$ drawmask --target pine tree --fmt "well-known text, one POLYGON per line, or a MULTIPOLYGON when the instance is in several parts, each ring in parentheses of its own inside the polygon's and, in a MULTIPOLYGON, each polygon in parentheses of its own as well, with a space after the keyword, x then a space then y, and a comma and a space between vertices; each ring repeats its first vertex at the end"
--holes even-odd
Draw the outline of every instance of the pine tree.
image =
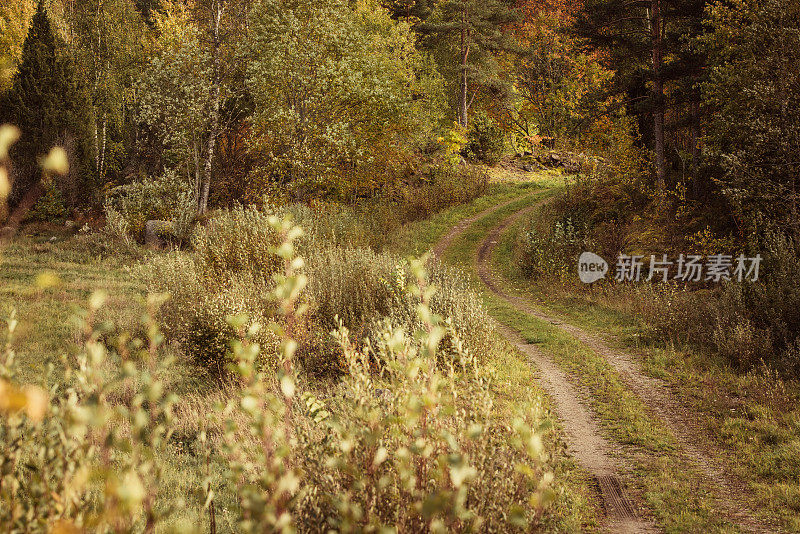
POLYGON ((442 71, 454 90, 456 113, 460 125, 467 128, 469 110, 478 91, 482 88, 502 89, 503 83, 498 75, 500 69, 497 59, 498 52, 514 50, 516 46, 510 34, 504 30, 516 17, 515 2, 508 0, 440 0, 426 21, 419 25, 418 30, 425 36, 424 43, 433 50, 442 71))
POLYGON ((21 196, 39 181, 40 174, 37 160, 55 145, 67 146, 71 153, 72 166, 85 155, 85 144, 86 104, 73 77, 69 63, 58 51, 64 46, 59 37, 55 34, 42 2, 40 1, 23 45, 20 67, 13 78, 12 89, 2 100, 0 122, 7 122, 18 125, 23 135, 11 152, 15 173, 11 199, 12 203, 19 200, 21 196))
POLYGON ((390 14, 393 19, 414 23, 424 22, 429 17, 433 10, 434 0, 382 0, 382 6, 389 10, 390 14))
POLYGON ((709 53, 709 81, 704 87, 704 99, 711 110, 707 136, 711 155, 719 167, 714 172, 718 187, 729 203, 738 226, 746 231, 771 225, 800 242, 800 114, 796 113, 800 105, 800 60, 800 13, 794 0, 743 0, 730 5, 718 3, 708 12, 711 31, 706 40, 709 53))
POLYGON ((698 96, 697 89, 703 68, 703 58, 692 45, 701 34, 705 0, 586 0, 582 12, 575 25, 578 34, 590 40, 593 45, 606 51, 609 57, 610 67, 616 72, 618 91, 626 94, 630 110, 640 117, 639 129, 645 141, 653 149, 657 183, 661 189, 665 187, 668 169, 667 154, 667 129, 666 118, 669 111, 676 112, 683 99, 692 101, 693 132, 699 131, 698 96))

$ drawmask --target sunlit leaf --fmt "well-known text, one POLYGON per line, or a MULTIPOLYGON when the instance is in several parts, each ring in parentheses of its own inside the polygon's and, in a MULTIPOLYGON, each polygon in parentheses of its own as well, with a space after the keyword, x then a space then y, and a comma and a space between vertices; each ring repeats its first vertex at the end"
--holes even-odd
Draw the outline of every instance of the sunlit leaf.
POLYGON ((54 147, 43 161, 42 166, 45 171, 63 175, 67 174, 69 170, 69 164, 66 151, 60 147, 54 147))

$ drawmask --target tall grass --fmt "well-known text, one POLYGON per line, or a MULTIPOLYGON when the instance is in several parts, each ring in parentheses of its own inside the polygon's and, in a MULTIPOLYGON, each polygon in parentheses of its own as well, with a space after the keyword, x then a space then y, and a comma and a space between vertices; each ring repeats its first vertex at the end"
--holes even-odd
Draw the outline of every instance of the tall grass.
MULTIPOLYGON (((188 409, 162 378, 172 363, 157 317, 172 321, 183 308, 160 297, 150 298, 139 335, 123 332, 111 339, 104 335, 112 326, 94 321, 106 299, 96 294, 80 324, 80 341, 76 359, 67 359, 50 389, 16 384, 12 344, 4 348, 0 376, 0 442, 3 466, 0 476, 0 530, 155 531, 170 527, 185 531, 214 530, 224 522, 236 531, 385 531, 389 529, 439 532, 533 530, 548 520, 548 505, 555 497, 552 458, 543 445, 547 417, 541 407, 520 415, 511 425, 494 417, 492 377, 455 324, 472 318, 448 320, 434 312, 434 305, 455 310, 474 304, 458 298, 459 288, 444 289, 439 301, 420 260, 404 263, 403 306, 414 311, 413 318, 395 315, 419 327, 412 331, 391 318, 375 328, 371 343, 358 344, 344 325, 338 324, 333 338, 345 368, 339 380, 319 382, 306 374, 297 360, 298 339, 315 310, 305 288, 314 272, 296 254, 300 231, 288 221, 269 216, 269 260, 252 255, 220 254, 201 247, 192 255, 173 254, 160 259, 159 274, 172 275, 171 288, 211 272, 228 277, 214 286, 193 286, 207 292, 226 285, 241 271, 241 263, 227 264, 224 257, 247 258, 252 282, 272 280, 264 300, 272 305, 258 316, 228 314, 224 321, 233 333, 228 360, 232 380, 207 408, 193 446, 198 462, 187 463, 187 478, 203 482, 193 491, 202 499, 188 500, 158 490, 165 481, 164 463, 187 426, 175 417, 188 409), (264 330, 274 337, 273 366, 263 365, 260 339, 264 330), (182 509, 195 506, 198 514, 187 516, 182 509)), ((205 230, 235 227, 241 220, 255 221, 255 213, 230 213, 237 221, 221 221, 205 230)), ((222 229, 205 243, 218 252, 226 250, 222 229)))

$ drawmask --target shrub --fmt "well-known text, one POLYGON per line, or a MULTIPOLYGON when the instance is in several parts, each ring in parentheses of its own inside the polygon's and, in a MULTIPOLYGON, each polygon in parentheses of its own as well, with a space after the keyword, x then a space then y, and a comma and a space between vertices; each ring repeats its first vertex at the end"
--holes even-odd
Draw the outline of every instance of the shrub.
MULTIPOLYGON (((420 326, 413 335, 401 327, 385 323, 372 347, 356 347, 345 328, 340 326, 335 337, 348 371, 339 382, 315 389, 294 366, 297 326, 303 324, 302 292, 307 280, 294 247, 298 233, 288 221, 271 218, 268 223, 280 241, 274 252, 283 267, 271 294, 280 322, 259 323, 241 315, 228 317, 227 324, 237 338, 230 343, 237 381, 202 412, 203 423, 191 455, 181 455, 177 464, 183 476, 199 483, 190 498, 159 490, 166 481, 164 461, 174 461, 181 442, 174 438, 183 427, 176 412, 187 413, 191 400, 178 398, 161 378, 175 362, 167 356, 155 317, 164 297, 149 297, 140 336, 122 333, 111 343, 102 342, 110 325, 92 326, 106 298, 96 293, 78 324, 79 349, 75 358, 65 358, 52 388, 16 385, 11 343, 0 355, 0 530, 109 531, 206 530, 218 504, 230 526, 241 532, 288 531, 377 531, 400 527, 409 530, 538 530, 548 521, 547 506, 555 497, 552 459, 542 443, 549 426, 544 409, 539 403, 509 425, 495 418, 490 375, 448 322, 430 312, 436 293, 428 285, 421 261, 410 262, 406 297, 418 312, 414 320, 420 326), (276 369, 259 365, 261 325, 269 325, 280 343, 276 369), (451 336, 451 350, 440 355, 440 339, 451 336), (374 372, 372 361, 381 361, 381 373, 374 372)), ((8 329, 13 333, 16 322, 12 316, 8 329)))
POLYGON ((767 232, 761 242, 762 251, 758 251, 758 243, 754 244, 754 250, 761 252, 763 259, 758 282, 731 282, 725 285, 717 304, 714 341, 721 353, 743 367, 750 368, 760 365, 762 361, 775 367, 783 373, 795 377, 800 376, 800 360, 797 355, 800 341, 800 255, 797 245, 789 238, 779 233, 767 232))
MULTIPOLYGON (((274 286, 273 276, 282 268, 282 262, 274 253, 280 238, 269 225, 269 214, 251 207, 222 211, 205 225, 197 228, 191 239, 193 251, 188 253, 178 251, 156 258, 141 270, 151 292, 168 292, 172 297, 161 310, 165 333, 180 345, 200 369, 212 378, 221 378, 227 374, 229 342, 236 334, 227 321, 227 317, 245 314, 264 323, 268 323, 277 311, 271 296, 274 286)), ((262 344, 262 353, 266 362, 275 344, 275 339, 270 332, 262 332, 256 340, 262 344)))
POLYGON ((185 241, 190 236, 196 213, 196 207, 192 186, 180 178, 175 171, 167 170, 160 176, 117 187, 111 191, 106 200, 105 209, 110 232, 114 235, 129 235, 141 240, 144 235, 145 223, 149 220, 164 220, 170 222, 171 236, 179 241, 185 241))
POLYGON ((45 193, 36 203, 28 216, 31 220, 55 222, 63 222, 67 215, 67 211, 64 196, 53 180, 49 178, 44 185, 45 193))
MULTIPOLYGON (((650 330, 649 334, 657 338, 668 340, 672 343, 694 343, 700 345, 711 345, 713 341, 713 333, 715 317, 714 294, 708 290, 692 290, 676 283, 639 284, 628 297, 628 301, 633 302, 632 311, 637 312, 650 330)), ((621 292, 623 288, 617 288, 617 292, 621 292)))
POLYGON ((270 210, 262 211, 252 207, 222 210, 204 226, 199 227, 192 237, 191 242, 194 256, 207 274, 212 277, 222 277, 231 272, 251 273, 268 280, 281 268, 282 262, 275 254, 274 249, 280 243, 280 238, 269 224, 270 210))
POLYGON ((415 173, 384 187, 376 195, 358 199, 349 204, 316 199, 305 203, 277 202, 267 196, 262 197, 260 203, 266 210, 279 214, 291 213, 297 222, 307 231, 298 246, 303 252, 311 241, 321 246, 325 243, 354 247, 384 248, 394 234, 403 224, 425 218, 452 206, 470 202, 486 193, 489 182, 488 172, 478 167, 461 163, 453 165, 445 160, 433 158, 419 165, 415 173), (278 209, 274 204, 283 205, 278 209))
MULTIPOLYGON (((384 327, 373 349, 358 350, 350 341, 348 330, 341 326, 336 336, 349 372, 333 391, 319 393, 303 388, 292 365, 293 345, 284 343, 283 359, 286 364, 278 377, 257 372, 252 365, 257 349, 246 341, 235 346, 244 386, 228 404, 224 454, 240 468, 228 471, 226 481, 239 495, 238 526, 242 531, 273 530, 291 525, 301 531, 332 529, 338 531, 375 531, 391 528, 414 530, 507 530, 514 527, 535 529, 547 504, 556 496, 550 486, 554 478, 540 439, 545 427, 536 424, 543 412, 516 421, 513 431, 493 420, 489 377, 462 346, 441 366, 435 352, 446 329, 428 306, 431 293, 426 286, 421 263, 415 262, 409 269, 420 277, 410 287, 410 297, 417 299, 422 326, 412 338, 402 328, 384 327), (384 372, 377 376, 370 365, 374 357, 383 363, 384 372)), ((285 281, 295 290, 301 288, 304 280, 290 270, 285 281)), ((295 309, 291 298, 281 307, 295 309)))
POLYGON ((462 152, 464 152, 469 142, 468 132, 466 128, 457 123, 453 123, 452 127, 445 129, 443 133, 437 140, 440 147, 443 148, 445 158, 448 163, 452 165, 459 165, 463 160, 462 152))
POLYGON ((522 273, 529 278, 553 278, 563 283, 576 280, 575 269, 578 258, 582 252, 593 248, 586 225, 576 224, 570 217, 561 220, 557 220, 548 227, 544 222, 535 222, 521 227, 522 231, 518 234, 515 250, 515 256, 522 273))
POLYGON ((315 201, 309 204, 291 204, 282 209, 273 210, 278 214, 291 214, 297 225, 303 227, 304 234, 298 241, 299 250, 305 254, 313 250, 317 250, 326 246, 365 247, 377 247, 381 232, 378 227, 379 222, 375 214, 374 203, 357 206, 346 205, 334 202, 315 201))
POLYGON ((655 336, 673 342, 708 345, 742 370, 760 369, 765 364, 787 377, 799 377, 800 372, 800 292, 796 282, 800 276, 800 258, 792 241, 781 234, 767 233, 763 239, 763 259, 758 282, 728 281, 721 288, 696 290, 677 284, 642 285, 628 300, 634 302, 633 311, 639 314, 655 336))
POLYGON ((468 160, 481 162, 490 165, 495 165, 500 161, 504 154, 505 148, 505 132, 492 121, 493 120, 484 114, 478 114, 472 119, 469 130, 468 137, 468 142, 466 146, 463 150, 463 154, 468 160))
POLYGON ((479 197, 485 193, 488 187, 489 178, 487 173, 483 170, 470 165, 454 165, 444 162, 431 164, 423 170, 419 182, 400 190, 397 199, 386 199, 384 210, 395 212, 391 215, 396 219, 398 226, 403 223, 423 219, 449 207, 469 202, 479 197))
MULTIPOLYGON (((322 336, 326 337, 341 324, 350 330, 356 345, 365 340, 374 345, 379 339, 379 333, 384 330, 386 320, 411 332, 422 326, 417 320, 416 311, 417 301, 408 297, 408 282, 411 278, 408 262, 384 253, 376 253, 367 249, 352 249, 332 247, 319 250, 310 257, 308 265, 309 277, 308 296, 313 305, 313 322, 322 336)), ((431 267, 430 281, 439 289, 431 299, 431 307, 434 313, 450 318, 452 328, 476 350, 486 349, 491 339, 491 322, 461 273, 437 263, 431 267)), ((304 350, 300 353, 305 357, 304 364, 310 371, 327 371, 338 369, 340 351, 334 347, 327 347, 318 341, 313 360, 304 350)), ((444 347, 449 346, 451 341, 448 335, 444 347)))
MULTIPOLYGON (((229 359, 229 339, 235 336, 226 318, 244 314, 263 324, 275 318, 279 311, 270 296, 275 284, 274 279, 284 268, 284 262, 276 254, 280 238, 270 226, 270 212, 297 213, 318 226, 297 239, 296 246, 308 256, 309 285, 304 297, 313 309, 302 325, 295 325, 295 336, 300 344, 299 359, 310 374, 331 376, 343 372, 341 350, 333 343, 329 333, 342 323, 354 334, 357 344, 368 338, 374 344, 386 318, 410 331, 417 329, 416 304, 405 296, 408 264, 391 255, 364 248, 343 247, 327 243, 324 236, 332 229, 304 208, 292 207, 279 210, 243 208, 222 211, 196 231, 192 239, 193 252, 176 252, 156 258, 143 269, 150 291, 170 292, 172 298, 161 310, 165 333, 180 345, 202 371, 214 377, 224 376, 229 359)), ((455 330, 475 347, 486 348, 490 334, 489 322, 480 304, 460 274, 436 265, 430 278, 440 288, 432 302, 434 312, 451 318, 455 330)), ((275 362, 276 339, 266 330, 253 339, 262 345, 262 363, 275 362)))

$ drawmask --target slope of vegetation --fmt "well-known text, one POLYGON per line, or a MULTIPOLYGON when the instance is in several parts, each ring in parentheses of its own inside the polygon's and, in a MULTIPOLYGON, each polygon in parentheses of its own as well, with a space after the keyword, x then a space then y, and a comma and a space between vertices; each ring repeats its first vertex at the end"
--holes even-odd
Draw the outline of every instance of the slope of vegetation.
POLYGON ((570 322, 610 334, 690 403, 710 445, 719 446, 765 516, 798 531, 798 384, 800 380, 800 254, 798 81, 800 12, 794 0, 580 0, 102 0, 22 0, 0 6, 0 314, 5 318, 0 357, 0 530, 13 532, 196 531, 591 531, 609 527, 593 476, 567 453, 568 433, 536 381, 536 370, 495 329, 493 318, 513 327, 576 380, 609 439, 635 452, 625 474, 647 519, 670 531, 733 529, 681 456, 678 441, 605 359, 543 320, 516 313, 492 297, 480 298, 472 275, 477 244, 497 222, 535 201, 543 207, 502 234, 493 265, 513 291, 570 322), (606 279, 584 287, 575 266, 585 250, 601 255, 613 269, 619 257, 760 257, 759 280, 654 280, 648 263, 638 284, 606 279), (425 257, 434 246, 445 258, 425 257))

